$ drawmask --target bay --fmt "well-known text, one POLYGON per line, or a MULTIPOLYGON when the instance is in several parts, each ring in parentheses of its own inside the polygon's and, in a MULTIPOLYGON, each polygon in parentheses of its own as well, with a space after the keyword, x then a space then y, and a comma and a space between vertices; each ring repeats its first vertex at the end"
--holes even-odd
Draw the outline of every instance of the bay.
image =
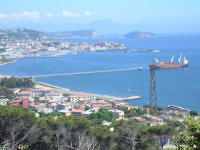
MULTIPOLYGON (((19 76, 64 73, 81 72, 103 70, 128 68, 137 67, 143 67, 144 69, 140 71, 130 71, 106 73, 90 74, 67 76, 37 78, 36 80, 60 86, 74 90, 80 89, 80 91, 99 94, 103 94, 122 97, 126 97, 136 95, 140 95, 143 99, 129 101, 127 102, 133 105, 139 105, 141 106, 149 103, 149 93, 150 73, 147 66, 154 60, 154 57, 164 61, 169 61, 174 54, 176 62, 181 52, 188 58, 190 64, 187 68, 165 69, 156 70, 156 77, 157 89, 158 105, 166 106, 171 104, 194 110, 200 111, 200 42, 200 36, 162 36, 153 39, 103 39, 105 41, 115 41, 124 43, 128 48, 143 49, 153 49, 160 50, 160 53, 137 53, 133 52, 127 53, 123 51, 95 52, 84 52, 76 54, 67 54, 60 58, 24 58, 17 61, 16 63, 0 66, 0 74, 19 76)), ((83 39, 85 40, 70 40, 73 42, 81 42, 85 41, 90 43, 98 41, 102 41, 102 39, 83 39)))

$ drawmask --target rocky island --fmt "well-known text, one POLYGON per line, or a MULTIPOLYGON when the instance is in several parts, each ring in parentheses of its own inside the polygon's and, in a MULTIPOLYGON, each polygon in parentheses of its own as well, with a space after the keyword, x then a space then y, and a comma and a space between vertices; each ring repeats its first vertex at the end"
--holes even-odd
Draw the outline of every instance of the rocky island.
POLYGON ((123 37, 126 38, 154 38, 157 36, 153 33, 147 32, 138 31, 134 31, 129 33, 128 33, 123 37))

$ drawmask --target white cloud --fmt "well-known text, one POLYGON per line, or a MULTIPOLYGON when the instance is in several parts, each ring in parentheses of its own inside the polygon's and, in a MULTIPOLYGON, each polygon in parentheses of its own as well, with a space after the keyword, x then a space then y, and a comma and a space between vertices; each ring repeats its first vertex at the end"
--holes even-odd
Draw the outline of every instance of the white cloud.
POLYGON ((33 21, 38 22, 40 18, 40 13, 38 11, 34 11, 28 12, 30 11, 25 11, 22 13, 13 13, 9 16, 12 18, 17 20, 24 19, 28 19, 33 21))
POLYGON ((66 10, 62 11, 62 16, 67 17, 71 17, 75 16, 73 13, 66 10))
POLYGON ((0 14, 0 19, 3 19, 8 18, 8 15, 1 13, 0 14))
POLYGON ((45 13, 41 14, 39 13, 41 12, 35 11, 26 11, 19 13, 14 12, 10 14, 8 14, 0 13, 0 19, 2 20, 6 19, 17 20, 27 20, 35 22, 38 22, 42 16, 43 17, 49 18, 56 17, 61 17, 59 16, 68 17, 75 17, 73 18, 78 17, 76 18, 81 17, 87 16, 86 17, 91 15, 91 12, 89 11, 88 10, 82 13, 75 13, 67 10, 63 10, 61 13, 55 14, 54 14, 50 12, 45 13))
POLYGON ((34 11, 30 12, 25 11, 23 14, 23 16, 37 22, 38 20, 39 22, 40 17, 40 13, 38 11, 34 11))
POLYGON ((91 14, 91 12, 89 11, 85 11, 84 14, 86 16, 90 16, 91 14))
POLYGON ((71 11, 63 10, 65 11, 61 11, 63 12, 61 13, 63 17, 77 17, 86 16, 90 16, 91 14, 91 12, 89 11, 85 11, 83 14, 70 12, 71 11))
POLYGON ((45 16, 49 18, 50 18, 54 15, 51 13, 46 13, 45 16))

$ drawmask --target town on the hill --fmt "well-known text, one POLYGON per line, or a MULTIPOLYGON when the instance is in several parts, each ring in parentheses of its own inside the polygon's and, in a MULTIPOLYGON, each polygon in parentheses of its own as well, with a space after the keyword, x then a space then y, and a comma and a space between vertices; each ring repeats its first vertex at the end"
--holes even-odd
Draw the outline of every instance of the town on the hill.
POLYGON ((85 42, 79 43, 66 42, 62 42, 57 40, 54 40, 50 38, 43 33, 38 31, 26 29, 18 29, 14 30, 1 30, 0 33, 0 64, 4 64, 14 62, 14 60, 18 58, 29 57, 58 57, 65 54, 69 53, 73 53, 74 54, 78 52, 97 51, 118 50, 125 50, 127 49, 124 44, 116 42, 109 42, 105 41, 89 44, 85 42))

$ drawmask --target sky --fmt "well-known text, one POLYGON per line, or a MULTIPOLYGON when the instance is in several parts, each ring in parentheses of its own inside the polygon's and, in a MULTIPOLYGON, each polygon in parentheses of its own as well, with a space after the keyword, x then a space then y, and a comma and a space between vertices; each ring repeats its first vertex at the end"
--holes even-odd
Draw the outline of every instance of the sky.
POLYGON ((44 31, 61 31, 70 30, 91 29, 95 29, 105 34, 123 34, 130 31, 139 30, 160 33, 200 33, 200 0, 0 0, 0 28, 16 28, 21 27, 32 28, 44 31))

